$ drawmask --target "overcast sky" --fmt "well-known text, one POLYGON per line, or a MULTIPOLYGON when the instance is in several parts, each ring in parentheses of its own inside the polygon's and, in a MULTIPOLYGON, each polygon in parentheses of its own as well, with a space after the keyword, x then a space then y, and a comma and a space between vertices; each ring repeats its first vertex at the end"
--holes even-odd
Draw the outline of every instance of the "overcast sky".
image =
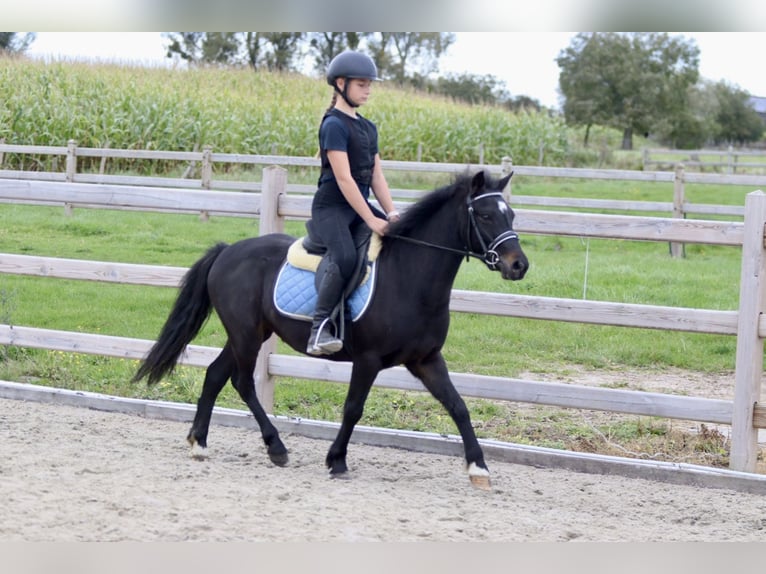
MULTIPOLYGON (((503 81, 512 96, 527 95, 550 107, 558 107, 558 68, 555 59, 559 52, 568 46, 575 33, 566 32, 461 32, 456 34, 456 41, 440 61, 440 73, 468 73, 482 75, 490 74, 503 81)), ((167 63, 160 32, 39 32, 29 51, 30 55, 58 58, 89 58, 113 61, 126 61, 160 65, 167 63)), ((766 97, 766 74, 754 63, 766 53, 766 32, 682 32, 684 36, 694 38, 700 50, 700 72, 703 77, 715 81, 724 80, 747 91, 752 95, 766 97)))

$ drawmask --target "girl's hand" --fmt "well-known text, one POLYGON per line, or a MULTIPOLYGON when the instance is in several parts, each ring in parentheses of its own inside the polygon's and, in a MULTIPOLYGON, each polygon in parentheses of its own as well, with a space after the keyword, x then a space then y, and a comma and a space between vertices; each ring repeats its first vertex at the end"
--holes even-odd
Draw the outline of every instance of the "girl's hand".
POLYGON ((368 227, 375 233, 382 236, 386 234, 388 226, 387 222, 377 217, 373 217, 370 221, 367 222, 368 227))
POLYGON ((387 219, 389 223, 393 223, 397 222, 400 218, 400 212, 396 210, 391 210, 387 215, 387 219))

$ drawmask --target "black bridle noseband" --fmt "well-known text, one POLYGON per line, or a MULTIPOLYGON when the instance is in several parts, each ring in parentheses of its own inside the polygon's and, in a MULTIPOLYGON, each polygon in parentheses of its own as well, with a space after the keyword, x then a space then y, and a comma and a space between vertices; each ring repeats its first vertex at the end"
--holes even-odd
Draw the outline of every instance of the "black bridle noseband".
POLYGON ((469 216, 467 237, 470 237, 471 227, 475 231, 481 247, 484 252, 483 255, 477 255, 468 251, 468 246, 466 246, 466 259, 468 260, 469 255, 480 258, 487 265, 490 270, 496 270, 500 260, 496 248, 506 241, 516 239, 518 239, 518 235, 512 230, 508 230, 501 233, 487 246, 484 241, 475 218, 473 204, 477 200, 489 197, 496 196, 502 198, 502 192, 488 192, 472 198, 470 197, 466 200, 469 216))
POLYGON ((470 244, 471 231, 474 230, 484 253, 477 253, 471 250, 468 244, 461 250, 421 240, 399 235, 390 235, 390 237, 403 240, 420 245, 451 252, 465 256, 467 262, 470 257, 477 258, 485 263, 490 270, 496 270, 500 260, 496 248, 508 240, 518 239, 518 235, 513 230, 508 230, 501 233, 491 241, 487 247, 475 218, 473 203, 480 199, 494 196, 498 196, 502 198, 502 192, 489 192, 473 197, 468 197, 466 200, 468 215, 468 228, 466 236, 466 242, 470 244))

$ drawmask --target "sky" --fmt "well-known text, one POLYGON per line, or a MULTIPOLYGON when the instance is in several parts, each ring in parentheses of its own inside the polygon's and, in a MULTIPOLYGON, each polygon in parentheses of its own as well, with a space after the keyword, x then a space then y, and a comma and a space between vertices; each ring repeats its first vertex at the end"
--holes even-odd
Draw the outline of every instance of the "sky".
MULTIPOLYGON (((454 43, 440 60, 440 73, 491 75, 503 81, 511 96, 527 95, 552 108, 559 107, 558 79, 559 69, 555 61, 557 55, 568 46, 575 33, 567 32, 458 32, 454 43)), ((167 65, 163 39, 160 32, 38 32, 36 39, 28 51, 29 55, 46 58, 89 59, 140 63, 150 65, 167 65)), ((756 96, 766 97, 766 76, 753 63, 766 52, 766 32, 681 32, 683 36, 694 39, 700 49, 700 76, 715 81, 724 80, 756 96)))

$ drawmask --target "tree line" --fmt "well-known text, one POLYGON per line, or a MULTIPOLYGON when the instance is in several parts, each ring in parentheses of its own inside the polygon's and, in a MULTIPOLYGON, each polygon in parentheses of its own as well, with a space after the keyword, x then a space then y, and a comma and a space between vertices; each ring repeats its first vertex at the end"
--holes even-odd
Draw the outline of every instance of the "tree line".
MULTIPOLYGON (((569 125, 585 126, 584 143, 587 147, 591 126, 607 126, 623 132, 623 149, 632 149, 634 134, 642 135, 674 148, 697 148, 705 145, 742 144, 758 141, 764 133, 764 122, 751 106, 748 92, 722 81, 714 82, 699 77, 699 49, 694 40, 680 35, 635 32, 631 33, 583 33, 576 35, 557 57, 563 117, 569 125)), ((240 66, 278 72, 306 71, 307 61, 312 71, 321 74, 335 55, 346 49, 363 50, 374 59, 381 77, 398 85, 474 104, 500 105, 512 111, 526 110, 555 113, 542 107, 538 101, 525 95, 512 95, 503 81, 492 75, 462 74, 439 75, 439 59, 455 41, 454 33, 434 32, 163 32, 167 57, 181 60, 192 66, 240 66)), ((0 33, 0 53, 24 52, 34 40, 34 34, 0 33)))
POLYGON ((742 144, 759 140, 764 132, 764 122, 749 103, 749 93, 724 81, 712 82, 698 77, 699 49, 693 39, 661 33, 583 33, 576 36, 567 48, 561 51, 557 59, 560 70, 559 85, 564 99, 563 110, 567 123, 586 126, 585 144, 592 125, 609 126, 623 132, 623 149, 632 149, 633 134, 642 134, 675 148, 699 148, 706 144, 742 144))

